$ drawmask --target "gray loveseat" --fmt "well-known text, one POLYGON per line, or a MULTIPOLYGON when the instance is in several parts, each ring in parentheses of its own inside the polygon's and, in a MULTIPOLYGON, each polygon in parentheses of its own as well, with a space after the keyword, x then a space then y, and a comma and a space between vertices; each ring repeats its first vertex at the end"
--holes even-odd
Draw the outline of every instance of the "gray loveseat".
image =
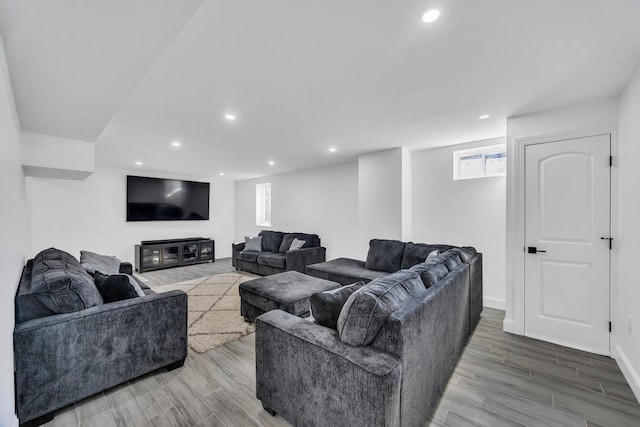
POLYGON ((261 251, 255 251, 245 250, 245 243, 232 243, 232 264, 236 269, 261 275, 270 275, 288 271, 297 271, 303 274, 309 264, 324 262, 326 258, 326 248, 322 247, 319 236, 315 234, 299 233, 289 233, 267 230, 263 230, 258 235, 262 240, 261 251), (294 239, 302 240, 306 243, 301 249, 289 250, 294 239))
POLYGON ((423 426, 444 389, 462 351, 474 320, 470 320, 470 263, 461 261, 461 250, 455 249, 432 260, 374 280, 352 294, 341 309, 337 331, 275 309, 256 318, 256 393, 266 410, 273 414, 278 413, 294 425, 409 426, 423 426), (367 295, 373 307, 390 309, 382 316, 371 311, 354 309, 355 301, 367 295), (371 342, 359 341, 364 335, 353 334, 353 325, 366 328, 373 324, 373 330, 366 329, 371 342), (374 324, 376 320, 383 322, 377 331, 374 324), (399 289, 405 294, 391 295, 399 289))
MULTIPOLYGON (((66 252, 51 248, 43 251, 27 262, 22 274, 15 301, 16 323, 13 335, 15 368, 16 412, 21 424, 27 422, 37 424, 52 418, 55 410, 162 367, 171 369, 182 366, 187 355, 187 295, 180 290, 157 294, 147 288, 143 291, 144 295, 105 304, 92 278, 74 257, 66 252)), ((121 273, 132 274, 131 264, 123 263, 120 268, 121 273)))

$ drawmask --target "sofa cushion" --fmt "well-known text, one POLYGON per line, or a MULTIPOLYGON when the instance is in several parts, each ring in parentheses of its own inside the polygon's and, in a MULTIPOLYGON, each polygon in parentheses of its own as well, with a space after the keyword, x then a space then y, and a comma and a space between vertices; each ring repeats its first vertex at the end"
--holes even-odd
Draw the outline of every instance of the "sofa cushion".
POLYGON ((425 262, 429 254, 431 254, 434 250, 438 250, 441 253, 445 252, 453 246, 441 244, 429 244, 409 242, 405 244, 401 265, 401 269, 407 269, 417 264, 425 262))
POLYGON ((262 238, 262 250, 266 252, 271 252, 276 253, 280 251, 280 247, 285 233, 281 232, 266 230, 262 230, 259 234, 262 238))
POLYGON ((426 289, 427 289, 433 286, 440 280, 450 272, 448 268, 443 262, 437 261, 428 261, 423 263, 415 265, 408 270, 418 273, 426 289))
POLYGON ((270 252, 260 252, 244 250, 237 254, 237 259, 244 261, 253 263, 257 263, 257 259, 258 255, 266 254, 270 254, 270 252))
POLYGON ((303 248, 306 244, 307 243, 303 240, 300 240, 296 238, 294 238, 294 239, 290 246, 288 250, 290 251, 293 250, 297 250, 303 248))
POLYGON ((91 274, 93 274, 97 271, 107 275, 116 274, 120 273, 120 267, 121 261, 114 256, 101 255, 90 251, 80 251, 80 263, 85 270, 91 274))
POLYGON ((94 283, 93 279, 73 256, 65 252, 51 248, 41 252, 34 257, 31 284, 31 291, 41 303, 45 305, 48 309, 57 314, 68 313, 82 310, 94 306, 102 304, 103 300, 94 283))
POLYGON ((257 256, 257 263, 259 264, 268 266, 276 268, 285 269, 286 267, 286 255, 281 253, 269 253, 267 254, 263 253, 257 256))
POLYGON ((374 280, 351 295, 345 304, 339 316, 337 325, 338 335, 342 341, 352 345, 368 345, 375 337, 390 314, 406 302, 424 294, 426 290, 418 273, 404 270, 374 280))
POLYGON ((365 265, 367 269, 390 272, 395 272, 401 269, 401 265, 405 243, 395 240, 371 239, 369 249, 365 265))
POLYGON ((320 247, 320 240, 319 236, 315 234, 295 233, 288 233, 284 235, 282 241, 280 245, 279 252, 283 253, 289 250, 294 239, 303 240, 305 243, 304 248, 315 247, 320 247))
POLYGON ((459 247, 457 248, 451 249, 452 252, 458 253, 463 263, 468 263, 471 258, 477 253, 476 249, 472 247, 459 247))
POLYGON ((434 261, 439 261, 444 263, 450 271, 454 270, 458 265, 462 263, 460 255, 456 252, 450 250, 442 254, 438 255, 434 261))
POLYGON ((262 250, 262 242, 263 238, 261 236, 255 237, 245 236, 245 245, 243 251, 254 252, 261 252, 262 250))
POLYGON ((365 268, 365 262, 358 260, 347 258, 340 258, 306 266, 306 274, 319 278, 332 281, 337 282, 343 285, 348 285, 361 280, 367 282, 375 279, 379 277, 387 275, 387 272, 372 270, 365 268))
MULTIPOLYGON (((140 296, 127 275, 120 274, 108 275, 103 274, 99 271, 97 271, 94 276, 95 284, 105 303, 114 302, 127 299, 139 297, 140 296)), ((138 291, 142 294, 142 289, 138 291)))
POLYGON ((323 292, 313 294, 310 298, 310 305, 311 313, 316 323, 332 329, 337 329, 337 322, 341 311, 348 298, 356 291, 365 285, 365 282, 361 281, 350 285, 344 286, 340 288, 323 292))

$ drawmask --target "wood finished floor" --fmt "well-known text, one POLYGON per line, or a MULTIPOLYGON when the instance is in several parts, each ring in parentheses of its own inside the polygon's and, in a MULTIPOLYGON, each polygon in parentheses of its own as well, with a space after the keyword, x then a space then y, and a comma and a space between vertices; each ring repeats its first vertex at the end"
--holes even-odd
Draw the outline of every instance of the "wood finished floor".
POLYGON ((180 267, 176 267, 167 269, 144 272, 145 273, 134 273, 137 277, 142 279, 147 285, 151 287, 166 285, 210 276, 216 274, 221 274, 236 271, 231 262, 231 258, 216 259, 215 262, 211 262, 180 267))
MULTIPOLYGON (((640 406, 613 359, 502 332, 503 311, 485 308, 480 323, 472 335, 443 395, 428 424, 432 426, 640 426, 640 406)), ((273 417, 264 411, 255 396, 255 348, 254 333, 245 337, 203 354, 190 352, 184 367, 171 372, 161 370, 98 394, 60 411, 49 426, 289 426, 280 416, 273 417)))

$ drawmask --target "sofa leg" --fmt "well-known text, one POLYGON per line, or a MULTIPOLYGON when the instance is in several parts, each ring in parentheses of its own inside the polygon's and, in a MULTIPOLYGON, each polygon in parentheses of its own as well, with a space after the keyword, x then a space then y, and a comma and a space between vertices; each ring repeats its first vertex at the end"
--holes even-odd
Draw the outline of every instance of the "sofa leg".
POLYGON ((265 405, 263 402, 261 402, 264 410, 272 416, 276 416, 276 412, 272 409, 266 406, 265 405))
POLYGON ((166 365, 167 370, 170 371, 174 370, 183 366, 185 362, 186 358, 185 358, 172 363, 168 365, 166 365))
POLYGON ((34 427, 42 425, 48 422, 52 421, 55 415, 55 411, 53 411, 49 413, 29 421, 20 424, 20 427, 34 427))

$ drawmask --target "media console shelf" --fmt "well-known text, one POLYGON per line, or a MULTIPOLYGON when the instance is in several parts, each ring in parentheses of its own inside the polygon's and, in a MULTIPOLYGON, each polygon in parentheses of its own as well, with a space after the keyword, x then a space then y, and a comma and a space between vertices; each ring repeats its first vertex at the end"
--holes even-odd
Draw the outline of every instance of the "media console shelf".
POLYGON ((135 271, 142 272, 206 262, 215 262, 215 241, 207 238, 197 237, 195 238, 177 239, 142 241, 140 245, 135 245, 135 271))

